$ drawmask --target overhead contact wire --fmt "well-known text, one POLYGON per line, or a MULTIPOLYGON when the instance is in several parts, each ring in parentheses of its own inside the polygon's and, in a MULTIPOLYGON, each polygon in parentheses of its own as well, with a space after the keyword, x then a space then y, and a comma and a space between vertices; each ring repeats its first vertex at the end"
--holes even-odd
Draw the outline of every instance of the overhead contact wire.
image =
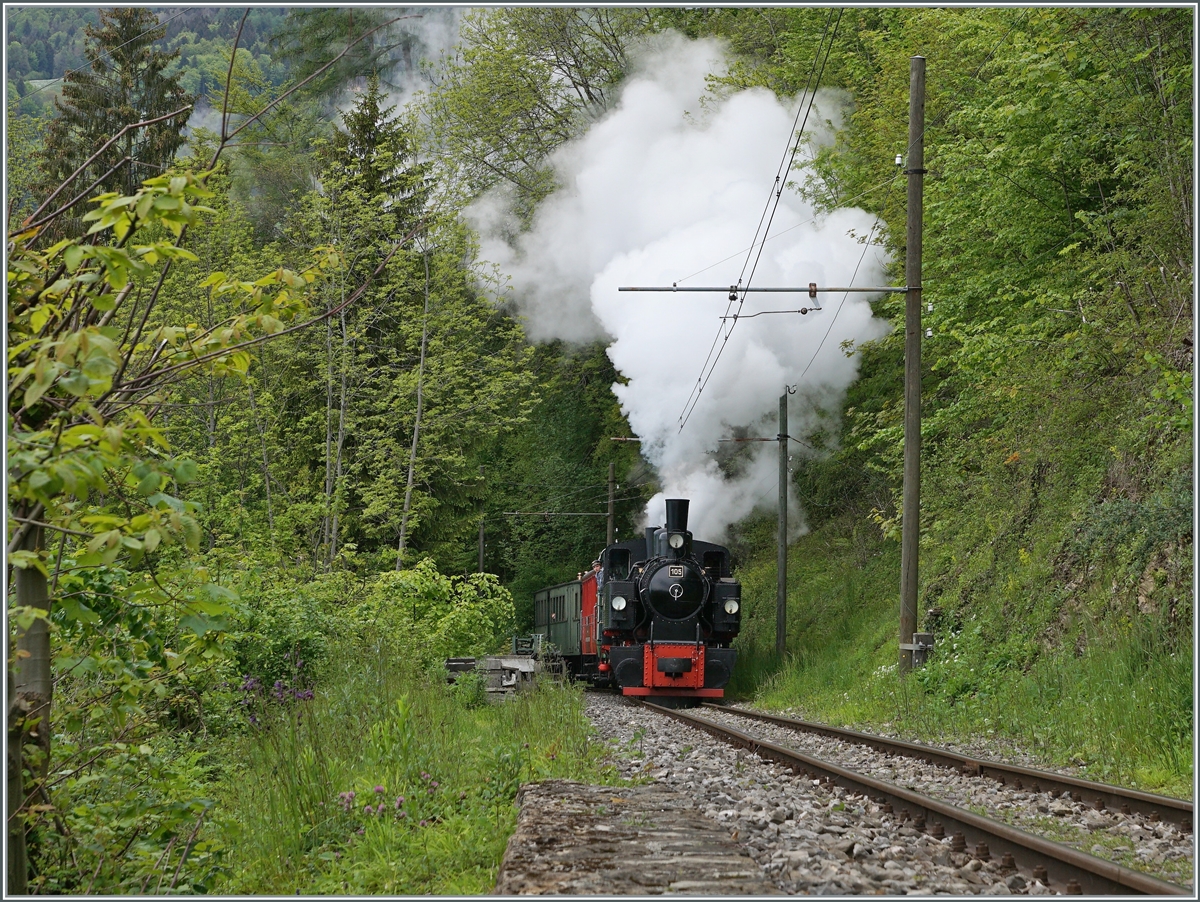
MULTIPOLYGON (((782 161, 772 188, 772 197, 768 198, 767 207, 770 211, 765 228, 757 229, 751 249, 754 259, 749 275, 745 277, 745 286, 741 284, 743 276, 739 276, 740 297, 737 310, 738 314, 744 304, 748 288, 751 284, 763 251, 764 245, 780 201, 784 185, 781 181, 791 169, 802 142, 805 127, 815 101, 815 96, 835 40, 843 10, 839 10, 830 35, 830 21, 828 21, 814 60, 814 67, 810 74, 810 80, 806 87, 808 98, 807 104, 801 104, 804 114, 798 132, 794 128, 795 142, 791 147, 790 156, 785 152, 786 164, 782 161), (758 240, 760 231, 763 237, 762 242, 758 240), (816 72, 815 80, 812 79, 812 71, 816 72), (828 44, 824 44, 827 34, 829 38, 828 44), (820 59, 820 66, 818 71, 817 64, 820 59), (753 252, 757 244, 757 254, 753 252)), ((698 388, 694 388, 685 405, 685 409, 680 418, 680 432, 685 427, 718 363, 737 323, 736 313, 726 331, 725 326, 729 319, 723 319, 713 344, 717 351, 714 359, 711 348, 698 382, 698 388)), ((733 303, 732 296, 727 306, 726 318, 733 303)), ((743 264, 743 275, 747 264, 743 264)), ((798 120, 800 110, 796 112, 798 120)), ((832 20, 832 9, 829 18, 832 20)), ((748 264, 750 255, 746 258, 748 264)))
MULTIPOLYGON (((724 333, 726 343, 733 327, 726 333, 725 326, 734 298, 730 297, 722 324, 718 329, 701 369, 701 373, 685 402, 684 411, 680 416, 680 431, 686 424, 686 419, 690 414, 688 406, 692 404, 693 398, 697 400, 706 382, 705 376, 711 360, 714 368, 717 362, 712 358, 715 350, 719 359, 720 353, 717 349, 724 333)), ((747 266, 762 233, 764 220, 766 221, 773 199, 778 202, 777 188, 779 188, 780 171, 788 157, 788 150, 785 145, 785 151, 758 223, 750 246, 747 250, 747 255, 738 278, 738 283, 740 287, 747 266)), ((813 88, 813 77, 817 70, 818 64, 832 17, 831 10, 819 45, 801 97, 806 97, 809 108, 816 94, 813 88)), ((805 110, 806 102, 802 101, 798 106, 789 137, 789 145, 791 140, 791 135, 796 134, 797 125, 800 119, 801 111, 805 110)), ((746 292, 742 292, 743 303, 746 292)), ((800 138, 797 134, 797 145, 800 138)), ((724 343, 720 343, 723 351, 724 343)), ((808 114, 805 113, 805 122, 808 114)))

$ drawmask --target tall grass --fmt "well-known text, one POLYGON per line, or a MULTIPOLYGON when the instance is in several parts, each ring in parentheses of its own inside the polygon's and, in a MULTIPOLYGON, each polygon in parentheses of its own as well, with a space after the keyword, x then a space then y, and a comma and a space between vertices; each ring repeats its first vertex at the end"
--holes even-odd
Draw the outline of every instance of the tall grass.
POLYGON ((239 742, 221 803, 230 857, 226 881, 215 889, 224 893, 405 893, 473 894, 489 891, 515 817, 514 796, 521 781, 554 777, 601 780, 614 776, 600 766, 601 747, 590 739, 580 690, 548 683, 500 704, 478 704, 468 693, 456 693, 438 679, 410 671, 382 647, 369 654, 359 647, 335 656, 312 700, 268 692, 257 701, 256 726, 239 742))
POLYGON ((1010 740, 1048 765, 1080 765, 1086 776, 1186 797, 1192 796, 1193 664, 1189 611, 1184 622, 1170 623, 1165 615, 1113 615, 1111 589, 1099 583, 1068 610, 1061 595, 1028 588, 1043 576, 1010 579, 972 597, 972 603, 955 612, 954 626, 937 631, 937 649, 928 665, 902 680, 897 674, 898 554, 894 543, 882 543, 865 553, 847 538, 846 523, 834 523, 800 540, 790 554, 788 656, 782 663, 774 658, 774 572, 771 560, 755 561, 741 572, 746 613, 734 693, 774 709, 794 708, 808 717, 832 723, 891 728, 925 741, 949 741, 981 736, 1010 740))

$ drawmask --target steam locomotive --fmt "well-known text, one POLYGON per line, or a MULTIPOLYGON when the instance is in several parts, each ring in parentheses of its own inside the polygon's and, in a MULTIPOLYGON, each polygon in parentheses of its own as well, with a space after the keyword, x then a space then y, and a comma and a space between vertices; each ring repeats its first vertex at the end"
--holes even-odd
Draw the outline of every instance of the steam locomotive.
POLYGON ((650 697, 679 706, 723 696, 737 656, 730 645, 740 629, 740 583, 731 577, 729 551, 723 546, 694 540, 687 528, 689 501, 685 499, 666 500, 666 526, 646 528, 645 536, 607 546, 600 557, 601 569, 581 575, 580 579, 539 590, 534 597, 534 631, 558 650, 571 673, 598 686, 619 687, 624 695, 650 697))

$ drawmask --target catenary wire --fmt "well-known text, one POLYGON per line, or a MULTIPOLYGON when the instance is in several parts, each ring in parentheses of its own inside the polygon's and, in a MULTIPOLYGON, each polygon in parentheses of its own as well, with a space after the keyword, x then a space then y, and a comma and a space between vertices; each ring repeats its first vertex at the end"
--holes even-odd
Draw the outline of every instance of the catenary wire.
MULTIPOLYGON (((713 346, 717 348, 715 358, 710 348, 709 357, 712 361, 710 366, 706 358, 707 375, 702 367, 701 376, 698 380, 698 387, 694 387, 685 406, 684 412, 681 416, 680 431, 685 427, 717 365, 737 323, 736 316, 726 330, 724 320, 718 330, 713 346), (719 347, 716 342, 720 341, 719 347)), ((790 169, 801 144, 801 136, 806 125, 808 117, 815 102, 816 88, 818 87, 833 47, 843 11, 839 9, 837 18, 833 23, 833 31, 829 38, 829 43, 824 48, 824 56, 820 63, 812 89, 809 93, 807 107, 787 164, 790 169)), ((742 289, 738 305, 739 313, 747 295, 745 289, 752 283, 763 249, 763 242, 757 242, 757 233, 756 231, 757 252, 754 256, 754 262, 746 279, 744 287, 739 284, 742 289)), ((780 201, 783 189, 778 177, 772 187, 774 204, 769 200, 770 214, 763 232, 764 237, 768 234, 780 201)), ((814 62, 814 68, 821 53, 821 46, 819 46, 814 62)), ((726 315, 728 315, 733 303, 733 297, 727 306, 726 315)), ((829 22, 826 23, 826 33, 829 29, 829 22)), ((826 35, 822 34, 822 46, 826 35)))
MULTIPOLYGON (((687 406, 692 403, 694 396, 698 402, 698 397, 706 383, 705 375, 711 360, 715 368, 716 362, 712 357, 716 350, 718 359, 732 330, 724 332, 724 321, 721 325, 718 329, 701 368, 701 373, 691 390, 684 406, 684 412, 680 417, 680 431, 686 423, 687 418, 690 414, 687 406), (725 334, 725 342, 721 342, 722 334, 725 334)), ((772 206, 772 200, 777 205, 779 200, 780 178, 780 169, 777 173, 772 185, 746 257, 737 284, 741 286, 746 268, 762 233, 763 225, 772 206)), ((831 9, 820 43, 814 56, 813 64, 808 77, 802 97, 807 96, 807 106, 809 110, 815 99, 815 89, 811 90, 813 86, 813 75, 817 70, 818 63, 833 13, 831 9)), ((788 159, 788 150, 791 145, 791 136, 796 134, 796 146, 798 147, 801 138, 796 132, 796 127, 802 111, 806 110, 806 104, 803 100, 798 106, 793 124, 780 166, 783 167, 783 161, 788 159)), ((727 317, 736 296, 732 291, 725 313, 727 317)), ((804 112, 804 119, 806 123, 808 113, 804 112)), ((744 303, 745 294, 743 291, 742 299, 744 303)), ((819 76, 816 84, 819 85, 819 76)), ((761 255, 761 246, 758 253, 761 255)))
MULTIPOLYGON (((996 52, 1018 26, 1024 22, 1030 11, 1026 10, 1022 16, 1014 20, 1005 32, 993 45, 984 59, 975 70, 972 79, 978 79, 983 69, 986 65, 994 56, 996 52)), ((825 341, 830 333, 840 311, 844 305, 847 295, 844 295, 835 312, 831 320, 826 332, 818 346, 816 351, 803 372, 801 377, 808 372, 820 351, 825 341)), ((712 373, 712 368, 708 372, 708 377, 703 377, 703 371, 702 376, 703 380, 700 384, 699 391, 693 390, 696 397, 693 402, 692 396, 689 396, 689 403, 691 403, 691 410, 688 411, 685 404, 686 415, 682 417, 681 430, 690 416, 690 411, 694 410, 699 398, 699 394, 703 389, 712 373)), ((716 356, 718 360, 722 351, 737 322, 737 317, 735 316, 732 324, 725 333, 725 340, 721 345, 716 356)), ((892 185, 899 176, 894 176, 888 181, 862 192, 858 197, 872 192, 885 185, 892 185)), ((871 241, 869 237, 863 252, 855 268, 855 276, 865 257, 867 251, 871 245, 871 241)), ((704 269, 690 275, 684 278, 691 278, 698 274, 714 267, 737 255, 735 254, 704 269)), ((940 123, 947 116, 949 111, 946 111, 938 118, 937 123, 940 123)), ((761 257, 762 247, 769 238, 764 237, 763 241, 759 245, 759 255, 761 257)), ((906 159, 912 148, 912 143, 906 147, 906 159)), ((929 125, 924 125, 923 124, 921 132, 922 138, 929 125)), ((722 333, 718 332, 717 339, 714 340, 714 348, 722 333)), ((794 158, 795 149, 798 149, 799 143, 799 138, 792 153, 794 158)), ((787 231, 796 228, 806 223, 802 223, 792 227, 787 231)), ((714 370, 717 361, 713 359, 712 367, 714 370)), ((742 302, 744 302, 746 292, 742 292, 742 302)), ((877 223, 871 227, 873 235, 877 223)), ((825 58, 828 59, 828 49, 825 58)), ((727 305, 726 315, 728 313, 728 306, 732 305, 727 305)), ((750 277, 753 278, 753 269, 750 277)), ((832 40, 829 48, 832 48, 832 40)), ((824 41, 824 34, 821 40, 824 41)), ((779 235, 785 234, 782 231, 779 235)), ((853 283, 853 276, 850 282, 853 283)), ((840 22, 840 12, 839 14, 839 24, 840 22)), ((836 34, 836 25, 835 27, 835 36, 836 34)), ((769 222, 767 227, 769 231, 769 222)), ((739 303, 739 312, 741 305, 739 303)), ((710 358, 712 353, 710 349, 710 358)), ((751 249, 754 248, 752 243, 751 249)), ((822 65, 822 73, 824 66, 822 65)))
MULTIPOLYGON (((887 179, 855 195, 840 201, 839 206, 847 205, 868 196, 881 189, 889 187, 900 178, 900 174, 894 174, 887 179)), ((688 275, 674 281, 679 284, 731 260, 748 251, 753 250, 752 246, 738 250, 730 255, 688 275)), ((764 239, 763 244, 781 237, 794 230, 817 221, 823 214, 819 214, 782 230, 764 239)))

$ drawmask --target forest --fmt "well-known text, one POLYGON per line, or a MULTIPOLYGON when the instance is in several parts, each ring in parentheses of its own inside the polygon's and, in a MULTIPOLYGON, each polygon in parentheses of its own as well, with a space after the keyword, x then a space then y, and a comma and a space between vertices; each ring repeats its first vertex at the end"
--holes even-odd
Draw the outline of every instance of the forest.
MULTIPOLYGON (((849 376, 805 390, 790 478, 798 508, 788 572, 788 654, 775 657, 774 495, 730 514, 726 532, 746 601, 734 688, 740 697, 839 723, 890 723, 922 739, 999 732, 1056 761, 1086 762, 1093 777, 1188 796, 1193 781, 1193 11, 1175 8, 342 8, 7 8, 8 500, 7 533, 9 893, 477 893, 490 891, 521 781, 549 776, 613 779, 582 713, 580 689, 548 686, 511 705, 488 706, 471 682, 446 687, 443 658, 492 652, 531 627, 533 590, 577 576, 604 546, 609 464, 615 465, 617 535, 639 531, 650 499, 674 485, 645 415, 643 378, 605 307, 577 308, 579 259, 608 252, 603 231, 535 267, 534 247, 586 186, 579 176, 670 54, 714 53, 679 121, 696 135, 735 103, 796 104, 819 87, 820 117, 779 190, 830 221, 850 207, 870 217, 862 251, 880 248, 880 278, 902 285, 906 203, 894 160, 906 143, 909 57, 927 58, 925 233, 920 622, 937 640, 931 663, 909 675, 896 673, 903 426, 903 299, 885 294, 861 308, 876 330, 822 348, 849 376), (828 47, 816 83, 815 47, 828 47)), ((711 471, 732 482, 755 468, 749 456, 711 452, 711 471)), ((741 133, 730 156, 751 156, 756 136, 741 133)), ((730 428, 773 429, 769 417, 730 428)))

